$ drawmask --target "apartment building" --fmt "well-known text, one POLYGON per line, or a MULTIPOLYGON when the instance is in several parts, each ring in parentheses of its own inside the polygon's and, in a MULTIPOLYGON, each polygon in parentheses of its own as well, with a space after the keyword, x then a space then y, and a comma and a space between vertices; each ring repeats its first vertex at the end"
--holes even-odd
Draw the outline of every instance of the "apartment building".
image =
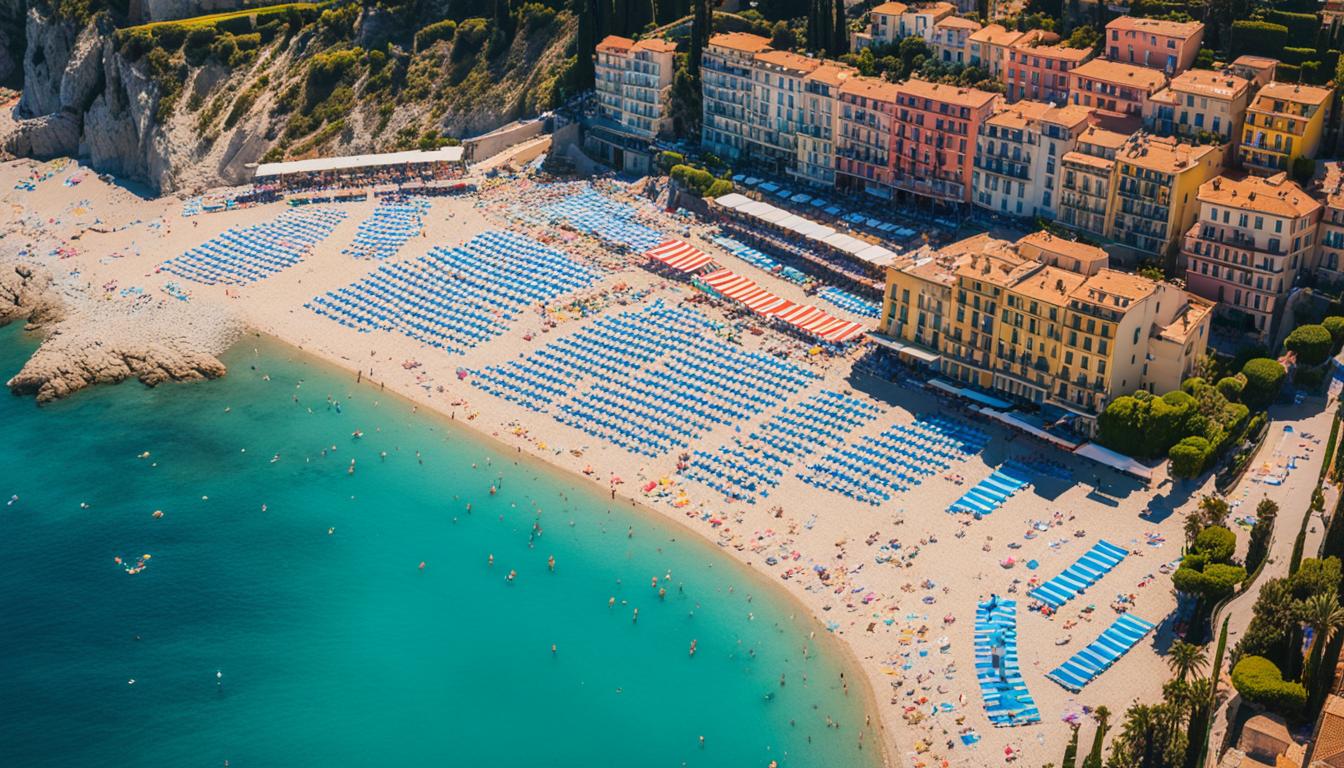
POLYGON ((1199 214, 1199 186, 1218 175, 1221 170, 1222 153, 1215 146, 1184 144, 1172 138, 1135 134, 1121 147, 1116 156, 1115 201, 1108 237, 1138 259, 1153 259, 1166 265, 1174 258, 1182 236, 1199 214))
POLYGON ((751 105, 755 86, 753 80, 754 56, 769 50, 769 39, 745 33, 713 34, 702 54, 701 67, 702 97, 702 130, 701 141, 706 150, 726 159, 738 159, 747 149, 751 105))
POLYGON ((993 80, 1003 81, 1004 64, 1009 47, 1023 39, 1027 33, 1010 30, 999 24, 989 24, 969 35, 967 42, 968 64, 983 68, 993 80))
POLYGON ((1293 161, 1302 157, 1314 157, 1321 144, 1332 92, 1326 88, 1297 84, 1273 82, 1260 89, 1248 107, 1238 153, 1242 165, 1250 172, 1262 175, 1272 175, 1282 171, 1291 173, 1293 161))
POLYGON ((1278 60, 1273 58, 1250 55, 1241 55, 1227 67, 1234 73, 1250 81, 1252 90, 1256 90, 1274 81, 1277 70, 1278 60))
POLYGON ((1240 181, 1219 176, 1200 185, 1198 199, 1200 207, 1198 219, 1185 233, 1183 251, 1188 289, 1218 303, 1220 313, 1242 320, 1247 328, 1266 341, 1275 339, 1285 302, 1299 275, 1315 266, 1316 233, 1323 206, 1282 173, 1267 178, 1250 176, 1240 181))
POLYGON ((648 147, 653 140, 670 132, 671 122, 667 112, 668 97, 674 71, 675 44, 661 39, 633 40, 613 35, 600 41, 594 51, 595 83, 599 119, 590 125, 585 138, 586 146, 602 161, 626 171, 643 173, 649 170, 652 154, 648 147))
POLYGON ((836 184, 841 188, 865 191, 889 200, 892 191, 891 152, 893 117, 896 107, 898 86, 883 79, 859 76, 847 79, 839 86, 839 131, 836 143, 836 184))
POLYGON ((1074 150, 1064 154, 1061 160, 1061 185, 1057 221, 1068 228, 1095 239, 1108 238, 1116 200, 1115 189, 1116 160, 1120 150, 1128 140, 1130 136, 1091 125, 1078 138, 1074 150))
POLYGON ((1069 95, 1072 104, 1096 109, 1099 114, 1104 116, 1141 118, 1147 107, 1149 99, 1166 85, 1166 78, 1160 71, 1144 67, 1093 58, 1070 71, 1069 95))
POLYGON ((897 40, 906 37, 917 36, 929 43, 933 42, 935 27, 941 21, 954 15, 957 11, 956 6, 948 2, 930 2, 910 5, 900 17, 899 22, 899 33, 897 40))
POLYGON ((1068 102, 1072 71, 1092 59, 1094 52, 1090 49, 1043 44, 1051 39, 1059 39, 1052 34, 1029 34, 1021 40, 1009 46, 1003 76, 1006 97, 1011 101, 1028 99, 1062 104, 1068 102))
POLYGON ((1104 251, 1039 231, 1012 243, 981 234, 947 246, 903 267, 889 269, 879 329, 918 360, 960 382, 1038 404, 1052 404, 1076 414, 1076 430, 1092 435, 1096 418, 1112 398, 1142 389, 1160 393, 1177 388, 1207 349, 1212 303, 1167 284, 1107 268, 1104 251))
POLYGON ((801 127, 796 137, 796 158, 789 172, 799 179, 810 184, 829 187, 835 185, 836 148, 839 120, 839 90, 846 80, 857 75, 857 71, 845 66, 827 62, 804 77, 802 103, 803 113, 801 127))
POLYGON ((869 10, 869 24, 866 31, 853 33, 851 37, 851 49, 856 50, 875 45, 891 45, 906 37, 917 36, 932 44, 935 24, 943 19, 954 15, 957 10, 953 4, 946 2, 937 2, 907 5, 899 2, 884 2, 869 10))
POLYGON ((788 51, 767 50, 755 54, 751 61, 752 90, 747 105, 748 124, 747 144, 751 160, 782 175, 795 164, 797 157, 797 137, 805 125, 805 78, 822 66, 823 61, 788 51))
POLYGON ((1319 227, 1319 250, 1315 271, 1315 277, 1318 284, 1325 285, 1344 284, 1344 165, 1338 162, 1327 163, 1325 180, 1323 184, 1325 199, 1319 227))
POLYGON ((933 35, 931 45, 935 60, 945 64, 966 65, 969 61, 969 38, 982 27, 975 21, 954 15, 945 17, 934 24, 933 35))
POLYGON ((1179 22, 1123 15, 1116 18, 1107 24, 1105 31, 1105 48, 1108 58, 1113 61, 1163 70, 1169 77, 1181 73, 1193 66, 1204 37, 1204 26, 1200 21, 1179 22))
POLYGON ((1089 126, 1092 116, 1089 109, 1071 106, 1055 106, 1046 102, 1020 101, 1000 109, 983 123, 977 140, 972 181, 974 204, 993 212, 1015 216, 1054 218, 1057 212, 1059 189, 1058 179, 1062 157, 1073 150, 1079 136, 1089 126))
POLYGON ((983 122, 989 118, 1000 99, 1000 95, 976 89, 933 83, 913 78, 896 86, 896 105, 892 121, 891 150, 892 180, 894 188, 913 194, 949 202, 970 202, 976 139, 983 122))
POLYGON ((1248 104, 1251 87, 1250 81, 1227 70, 1222 72, 1192 69, 1174 76, 1167 87, 1150 97, 1144 116, 1145 125, 1157 133, 1191 138, 1212 133, 1231 148, 1241 136, 1241 130, 1248 104))

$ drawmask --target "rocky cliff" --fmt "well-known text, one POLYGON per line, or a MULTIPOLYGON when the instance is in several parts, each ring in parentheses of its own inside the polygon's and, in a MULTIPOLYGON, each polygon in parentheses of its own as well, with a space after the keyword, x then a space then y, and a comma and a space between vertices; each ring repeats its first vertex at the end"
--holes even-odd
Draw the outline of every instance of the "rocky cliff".
POLYGON ((143 182, 155 191, 195 190, 250 181, 252 166, 259 161, 437 146, 449 138, 473 135, 550 107, 564 94, 564 80, 573 68, 573 17, 532 3, 520 11, 509 32, 496 28, 494 20, 434 21, 457 0, 438 10, 431 0, 405 14, 374 4, 337 3, 285 13, 261 11, 255 16, 209 21, 208 17, 177 24, 126 27, 107 9, 78 20, 35 0, 0 0, 0 83, 7 66, 22 78, 22 97, 9 127, 0 127, 0 147, 15 155, 42 158, 78 155, 96 170, 143 182), (23 8, 22 40, 13 42, 15 4, 23 8))

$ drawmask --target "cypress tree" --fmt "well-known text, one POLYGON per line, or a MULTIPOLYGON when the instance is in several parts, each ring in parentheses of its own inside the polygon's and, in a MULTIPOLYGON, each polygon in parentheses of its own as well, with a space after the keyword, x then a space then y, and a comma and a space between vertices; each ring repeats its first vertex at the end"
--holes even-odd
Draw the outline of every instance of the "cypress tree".
POLYGON ((848 29, 845 12, 844 0, 834 0, 834 14, 833 45, 829 55, 837 57, 849 52, 848 29))
POLYGON ((578 90, 583 90, 593 85, 595 77, 593 58, 597 41, 596 33, 597 17, 595 3, 591 0, 573 0, 572 8, 577 17, 576 47, 577 57, 575 76, 575 85, 578 90))
POLYGON ((708 41, 712 17, 709 10, 708 0, 691 0, 694 3, 687 69, 698 89, 700 72, 700 65, 703 49, 708 41))

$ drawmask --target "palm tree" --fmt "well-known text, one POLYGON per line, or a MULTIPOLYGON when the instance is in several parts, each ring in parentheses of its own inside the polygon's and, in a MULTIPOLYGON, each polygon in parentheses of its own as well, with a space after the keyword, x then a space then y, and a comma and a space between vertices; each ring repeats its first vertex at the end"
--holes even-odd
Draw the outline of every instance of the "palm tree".
POLYGON ((1183 529, 1187 548, 1193 545, 1195 540, 1198 535, 1204 528, 1204 522, 1202 516, 1196 512, 1191 512, 1186 516, 1183 529))
POLYGON ((1120 768, 1137 768, 1150 765, 1154 755, 1154 733, 1157 722, 1154 707, 1135 703, 1126 712, 1121 732, 1113 742, 1110 760, 1108 764, 1120 768))
POLYGON ((1103 744, 1108 727, 1108 721, 1111 713, 1105 705, 1101 705, 1094 711, 1093 715, 1097 722, 1097 727, 1089 753, 1083 761, 1083 768, 1102 768, 1102 754, 1103 744))
POLYGON ((1171 646, 1168 654, 1167 663, 1178 681, 1184 682, 1190 672, 1200 672, 1207 664, 1207 653, 1203 646, 1176 639, 1171 646))
POLYGON ((1336 631, 1344 627, 1344 609, 1339 606, 1337 591, 1313 595, 1299 604, 1298 617, 1301 622, 1311 628, 1313 632, 1312 645, 1303 676, 1308 691, 1312 691, 1321 669, 1324 647, 1332 640, 1336 631))

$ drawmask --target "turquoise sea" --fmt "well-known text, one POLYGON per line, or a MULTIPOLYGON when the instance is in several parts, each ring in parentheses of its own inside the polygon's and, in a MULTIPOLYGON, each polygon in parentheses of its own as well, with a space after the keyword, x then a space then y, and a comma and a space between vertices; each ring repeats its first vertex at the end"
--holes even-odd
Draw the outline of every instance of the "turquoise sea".
MULTIPOLYGON (((842 693, 839 652, 818 629, 760 580, 685 530, 608 500, 603 493, 508 454, 462 430, 272 342, 249 337, 226 357, 231 372, 222 381, 148 389, 134 382, 91 390, 39 410, 28 398, 0 396, 0 563, 0 766, 532 766, 831 766, 876 765, 872 733, 858 749, 864 704, 857 685, 842 693)), ((0 380, 16 372, 36 342, 13 327, 0 329, 0 380)))

